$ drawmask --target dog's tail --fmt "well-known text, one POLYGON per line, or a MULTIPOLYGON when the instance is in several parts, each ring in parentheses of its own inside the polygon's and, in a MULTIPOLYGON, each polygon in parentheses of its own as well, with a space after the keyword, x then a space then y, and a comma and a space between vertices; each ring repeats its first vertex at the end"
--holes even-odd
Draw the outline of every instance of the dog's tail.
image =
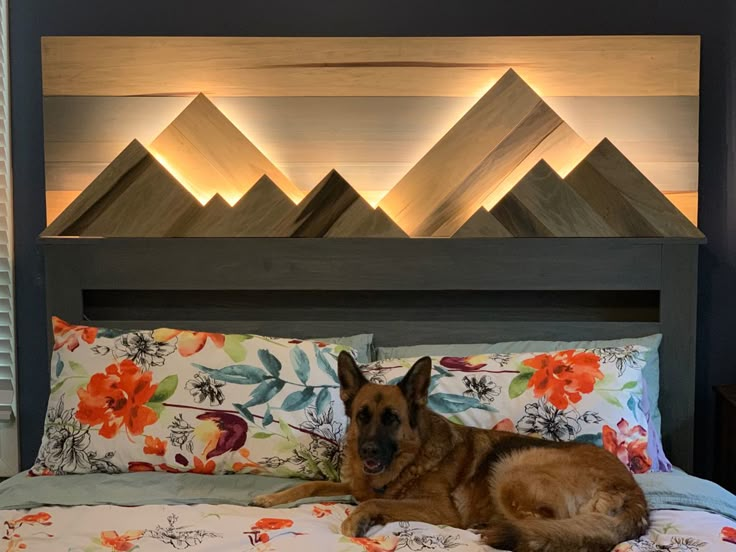
POLYGON ((648 518, 645 509, 633 507, 622 509, 616 516, 600 513, 581 513, 573 517, 560 519, 546 518, 529 518, 518 520, 499 520, 480 533, 484 543, 497 549, 524 552, 542 551, 549 552, 565 552, 584 550, 588 552, 610 552, 614 547, 622 542, 637 538, 645 532, 648 526, 648 518))

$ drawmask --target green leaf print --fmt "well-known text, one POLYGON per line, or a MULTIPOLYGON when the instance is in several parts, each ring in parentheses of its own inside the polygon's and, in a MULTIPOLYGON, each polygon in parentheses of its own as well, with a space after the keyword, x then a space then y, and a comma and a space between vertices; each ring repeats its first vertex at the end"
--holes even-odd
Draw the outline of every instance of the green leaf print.
POLYGON ((296 375, 303 384, 306 384, 309 378, 310 370, 309 360, 305 352, 297 346, 291 349, 290 356, 296 375))
POLYGON ((158 385, 154 393, 149 402, 152 403, 162 403, 171 397, 174 393, 178 385, 178 375, 170 375, 163 379, 158 385))
POLYGON ((532 376, 533 372, 521 373, 512 380, 508 388, 509 396, 512 400, 520 396, 526 391, 528 387, 528 383, 532 376))
POLYGON ((274 420, 269 406, 267 406, 263 419, 263 426, 266 427, 271 424, 274 420))
POLYGON ((233 403, 234 408, 247 419, 250 423, 255 424, 255 419, 253 415, 248 408, 241 404, 233 403))
POLYGON ((314 388, 310 387, 306 387, 303 389, 289 394, 284 400, 281 409, 287 411, 294 411, 306 408, 306 406, 310 404, 314 396, 314 388))
POLYGON ((241 406, 247 408, 266 403, 282 390, 285 384, 282 380, 270 379, 259 384, 251 394, 249 400, 241 406))
POLYGON ((193 364, 194 367, 207 374, 214 379, 231 383, 249 385, 260 383, 267 379, 272 377, 260 368, 242 364, 227 366, 220 369, 213 369, 197 364, 193 364))
POLYGON ((74 361, 69 361, 69 366, 73 373, 82 375, 86 375, 86 371, 83 366, 79 363, 74 361))
POLYGON ((244 341, 251 338, 253 336, 245 335, 232 334, 225 336, 225 340, 223 348, 224 352, 230 357, 233 362, 242 363, 246 357, 246 350, 242 343, 244 341))
POLYGON ((331 396, 329 391, 327 387, 322 388, 317 397, 316 402, 316 406, 317 414, 320 415, 325 412, 330 405, 331 401, 331 396))
POLYGON ((261 362, 266 370, 274 377, 279 377, 282 366, 280 362, 271 352, 266 349, 259 349, 257 354, 261 362))
POLYGON ((335 382, 339 384, 339 379, 333 368, 330 365, 322 350, 317 344, 314 344, 315 353, 317 362, 317 366, 325 373, 332 378, 335 382))
POLYGON ((477 398, 451 394, 447 393, 437 393, 429 396, 428 403, 431 409, 439 413, 445 414, 461 412, 473 408, 494 412, 496 409, 480 402, 477 398))

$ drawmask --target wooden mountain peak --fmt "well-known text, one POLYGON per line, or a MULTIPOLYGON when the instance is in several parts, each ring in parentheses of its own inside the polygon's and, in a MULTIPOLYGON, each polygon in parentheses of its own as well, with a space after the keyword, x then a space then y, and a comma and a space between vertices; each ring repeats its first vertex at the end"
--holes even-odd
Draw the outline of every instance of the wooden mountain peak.
POLYGON ((452 237, 455 238, 498 238, 513 237, 513 235, 500 223, 496 217, 483 207, 480 207, 475 214, 470 217, 452 237))
POLYGON ((200 200, 206 201, 217 192, 231 202, 245 194, 264 173, 290 197, 297 200, 303 197, 303 193, 203 94, 199 94, 151 144, 152 150, 163 159, 186 183, 200 200))
POLYGON ((286 218, 276 231, 278 235, 297 237, 405 237, 404 233, 382 210, 374 209, 360 195, 336 170, 332 169, 296 208, 296 212, 291 216, 286 218))
POLYGON ((546 103, 513 70, 509 70, 410 170, 382 200, 379 204, 405 232, 412 236, 452 236, 482 206, 484 202, 520 166, 531 167, 553 148, 557 152, 565 150, 569 146, 576 151, 582 141, 546 103))
POLYGON ((168 236, 172 228, 188 223, 202 207, 195 199, 138 141, 133 140, 41 235, 61 235, 119 237, 157 237, 168 236))
POLYGON ((622 237, 675 237, 704 238, 703 234, 607 139, 603 139, 564 180, 622 237))
POLYGON ((499 222, 515 236, 520 237, 613 237, 617 235, 581 196, 569 185, 544 161, 540 161, 492 208, 491 212, 499 222))
POLYGON ((219 193, 211 199, 189 225, 177 228, 178 235, 189 237, 273 237, 277 235, 276 230, 282 220, 295 212, 296 206, 277 185, 264 175, 258 181, 233 207, 219 193))

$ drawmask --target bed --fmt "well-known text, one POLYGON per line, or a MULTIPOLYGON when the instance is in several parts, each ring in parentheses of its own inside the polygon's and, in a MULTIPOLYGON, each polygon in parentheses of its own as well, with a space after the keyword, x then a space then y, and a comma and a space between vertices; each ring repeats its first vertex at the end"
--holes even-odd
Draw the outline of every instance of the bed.
MULTIPOLYGON (((651 530, 640 540, 619 545, 618 551, 726 551, 736 547, 736 497, 716 485, 686 474, 692 465, 695 287, 697 239, 463 239, 441 240, 391 239, 105 239, 46 237, 42 241, 46 259, 49 312, 72 322, 122 328, 186 327, 207 331, 234 331, 304 338, 371 331, 377 348, 404 345, 536 339, 561 340, 607 339, 660 333, 662 437, 668 456, 676 467, 672 473, 637 474, 653 512, 651 530), (372 260, 380 250, 381 263, 372 260)), ((273 509, 248 506, 255 495, 284 488, 300 480, 260 475, 203 475, 188 473, 132 473, 31 477, 23 472, 0 485, 0 505, 6 550, 275 550, 483 550, 473 532, 407 521, 374 528, 365 539, 350 539, 339 534, 339 525, 353 506, 350 497, 322 497, 273 509)))
MULTIPOLYGON (((662 107, 622 111, 609 105, 636 105, 664 75, 678 74, 697 96, 697 38, 645 37, 654 65, 641 72, 641 56, 612 64, 611 52, 631 51, 632 37, 499 38, 421 39, 236 39, 116 37, 46 37, 44 65, 48 198, 71 195, 39 240, 45 258, 51 366, 36 367, 39 381, 51 381, 49 420, 60 427, 63 439, 40 430, 24 434, 44 462, 0 484, 0 512, 7 551, 275 551, 308 550, 367 551, 486 550, 473 532, 409 521, 374 527, 365 538, 346 538, 338 530, 354 504, 350 496, 320 497, 267 510, 248 505, 254 497, 300 483, 299 476, 338 478, 332 466, 296 455, 288 461, 307 471, 285 471, 283 458, 271 455, 246 474, 253 451, 298 429, 314 438, 318 425, 336 426, 335 371, 321 348, 335 345, 326 336, 371 335, 364 363, 413 346, 433 346, 461 382, 482 344, 540 342, 563 344, 659 336, 650 351, 658 369, 649 386, 661 416, 661 442, 673 471, 640 470, 636 475, 652 510, 650 530, 639 540, 618 545, 619 552, 736 550, 736 497, 713 483, 688 476, 693 467, 697 258, 703 236, 626 157, 644 158, 647 141, 690 135, 693 119, 669 114, 697 110, 697 102, 681 103, 682 90, 667 80, 641 105, 662 107), (125 377, 118 365, 90 376, 76 354, 112 356, 123 353, 146 418, 111 416, 95 402, 108 376, 125 377), (303 170, 300 190, 242 133, 243 119, 262 118, 264 129, 285 127, 269 147, 287 144, 303 170), (535 90, 555 90, 589 105, 575 119, 602 126, 583 141, 535 90), (227 333, 242 337, 228 353, 235 365, 198 364, 199 375, 186 382, 173 371, 149 376, 175 356, 190 371, 196 353, 228 349, 227 333), (143 441, 145 423, 177 407, 193 414, 172 419, 172 434, 146 434, 142 457, 120 458, 131 442, 143 441), (354 187, 331 167, 346 166, 342 149, 369 154, 370 184, 354 187), (245 366, 239 344, 245 340, 278 341, 291 351, 279 361, 258 349, 257 364, 245 366), (533 61, 508 70, 506 55, 488 56, 504 43, 509 51, 532 52, 533 61), (200 457, 186 449, 201 417, 218 431, 204 434, 200 457), (135 329, 139 356, 116 348, 121 334, 100 328, 135 329), (445 105, 471 108, 446 135, 445 105), (247 401, 224 398, 233 383, 255 386, 247 401), (90 454, 88 444, 99 433, 119 440, 90 454), (74 412, 57 397, 65 390, 87 410, 74 412), (212 82, 192 101, 179 96, 203 86, 203 73, 212 82), (373 186, 388 194, 369 204, 364 198, 373 186), (95 178, 79 195, 78 171, 95 178), (685 132, 671 131, 668 121, 689 125, 685 132), (186 352, 176 330, 189 330, 186 352), (334 133, 354 117, 349 134, 334 133), (176 77, 161 79, 161 71, 173 68, 176 77), (218 471, 219 458, 237 459, 218 471), (495 82, 480 99, 477 90, 495 82), (312 415, 307 427, 295 419, 312 415), (292 370, 288 385, 280 370, 292 370)), ((459 419, 465 406, 487 415, 500 396, 481 375, 473 388, 433 403, 459 419)), ((606 408, 630 410, 636 421, 620 430, 636 433, 645 421, 636 417, 643 392, 626 402, 608 395, 606 408)), ((508 395, 527 393, 530 372, 517 372, 507 387, 508 395)), ((572 425, 600 422, 595 411, 581 411, 572 425)), ((603 433, 580 435, 607 446, 603 433)), ((339 438, 319 438, 339 451, 339 438)), ((665 180, 684 177, 680 166, 665 180)))

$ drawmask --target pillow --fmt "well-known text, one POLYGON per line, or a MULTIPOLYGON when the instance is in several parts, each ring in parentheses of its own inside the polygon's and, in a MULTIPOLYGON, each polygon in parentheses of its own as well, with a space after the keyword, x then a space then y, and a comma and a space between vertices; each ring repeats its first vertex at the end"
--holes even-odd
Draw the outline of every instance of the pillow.
POLYGON ((610 355, 625 355, 627 351, 637 350, 638 354, 634 359, 632 367, 641 370, 644 380, 643 384, 645 390, 642 405, 650 425, 649 446, 649 456, 654 459, 653 471, 671 472, 672 466, 665 454, 661 439, 661 414, 658 407, 659 387, 659 347, 662 337, 661 333, 644 337, 609 340, 579 341, 568 342, 558 341, 530 341, 502 342, 491 344, 468 344, 424 345, 389 347, 376 347, 376 360, 391 358, 405 358, 442 355, 453 356, 468 356, 480 354, 500 353, 504 354, 573 349, 583 349, 590 350, 609 349, 610 355))
MULTIPOLYGON (((614 355, 615 349, 572 349, 534 353, 491 353, 464 357, 434 356, 428 406, 458 424, 522 433, 556 441, 575 441, 592 443, 605 448, 618 456, 633 473, 644 473, 658 467, 648 452, 649 426, 642 404, 645 391, 641 370, 636 368, 633 360, 644 352, 634 347, 628 356, 614 355)), ((418 358, 381 360, 363 368, 366 377, 373 382, 397 384, 418 358)))
POLYGON ((275 338, 253 335, 229 335, 168 329, 127 331, 72 325, 54 317, 53 322, 54 339, 50 397, 42 442, 32 475, 58 475, 97 472, 154 471, 208 473, 253 473, 310 479, 338 479, 341 442, 345 425, 337 375, 337 355, 344 349, 357 357, 357 352, 347 346, 317 341, 275 338))

